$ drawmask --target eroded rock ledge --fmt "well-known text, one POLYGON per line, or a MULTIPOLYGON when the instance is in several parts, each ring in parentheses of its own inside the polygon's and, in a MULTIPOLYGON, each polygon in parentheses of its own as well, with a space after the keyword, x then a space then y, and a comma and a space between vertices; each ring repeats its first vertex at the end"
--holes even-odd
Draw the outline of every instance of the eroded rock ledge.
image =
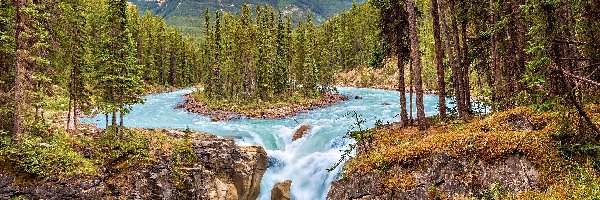
MULTIPOLYGON (((412 171, 409 174, 414 181, 414 185, 401 191, 387 188, 382 184, 382 174, 373 172, 357 176, 346 177, 333 183, 327 197, 328 200, 345 199, 419 199, 429 199, 439 194, 448 197, 475 196, 495 184, 504 190, 512 192, 521 192, 530 189, 538 189, 539 181, 539 176, 533 165, 525 156, 517 155, 516 154, 492 163, 467 159, 458 159, 444 153, 439 153, 427 159, 420 168, 420 170, 412 171)), ((391 171, 401 172, 408 170, 400 166, 391 166, 391 171)))
POLYGON ((192 142, 192 148, 199 160, 193 167, 180 169, 183 175, 174 175, 174 165, 172 159, 167 155, 150 164, 129 167, 125 169, 114 170, 106 170, 95 176, 81 176, 62 179, 51 177, 33 184, 22 183, 12 174, 0 174, 0 199, 8 199, 12 197, 21 196, 31 199, 173 199, 244 200, 256 199, 260 191, 260 182, 267 167, 268 158, 263 148, 254 146, 242 147, 235 145, 232 140, 213 137, 194 138, 192 142))

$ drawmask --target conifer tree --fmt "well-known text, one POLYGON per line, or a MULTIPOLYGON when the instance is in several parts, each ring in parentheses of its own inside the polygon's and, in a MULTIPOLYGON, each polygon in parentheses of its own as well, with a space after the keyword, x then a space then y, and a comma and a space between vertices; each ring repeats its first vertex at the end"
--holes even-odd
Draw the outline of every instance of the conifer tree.
POLYGON ((277 27, 276 42, 276 56, 274 74, 275 94, 280 95, 287 90, 288 77, 287 64, 286 59, 288 59, 288 51, 289 53, 286 36, 288 30, 285 30, 282 12, 279 12, 277 27))

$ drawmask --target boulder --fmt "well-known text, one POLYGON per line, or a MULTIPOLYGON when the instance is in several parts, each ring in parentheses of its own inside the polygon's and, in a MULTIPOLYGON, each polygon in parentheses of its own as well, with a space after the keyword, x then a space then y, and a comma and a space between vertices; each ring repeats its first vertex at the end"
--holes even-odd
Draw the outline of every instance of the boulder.
POLYGON ((507 119, 507 124, 512 127, 520 131, 530 131, 534 130, 534 126, 532 122, 530 121, 528 117, 522 114, 511 114, 507 119))
POLYGON ((286 180, 286 181, 275 184, 271 191, 271 200, 291 200, 291 196, 290 192, 292 181, 290 180, 286 180))
POLYGON ((297 140, 301 138, 305 135, 307 134, 310 129, 310 126, 307 124, 303 124, 296 130, 293 136, 293 141, 297 140))
POLYGON ((364 99, 360 96, 355 96, 354 100, 355 99, 364 99))

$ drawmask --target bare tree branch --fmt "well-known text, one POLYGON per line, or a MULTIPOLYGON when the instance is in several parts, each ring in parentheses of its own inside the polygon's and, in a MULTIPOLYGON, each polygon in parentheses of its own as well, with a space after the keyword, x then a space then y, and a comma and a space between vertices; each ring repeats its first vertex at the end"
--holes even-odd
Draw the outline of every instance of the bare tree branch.
POLYGON ((576 75, 566 71, 562 69, 557 69, 560 71, 564 74, 571 77, 587 83, 594 85, 598 87, 600 87, 600 83, 594 81, 583 77, 579 76, 576 75))

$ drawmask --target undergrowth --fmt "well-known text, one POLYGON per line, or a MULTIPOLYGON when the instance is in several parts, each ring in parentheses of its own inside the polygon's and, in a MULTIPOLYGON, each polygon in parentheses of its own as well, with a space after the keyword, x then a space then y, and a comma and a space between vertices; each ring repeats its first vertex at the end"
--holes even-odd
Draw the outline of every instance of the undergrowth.
MULTIPOLYGON (((467 123, 460 121, 449 121, 432 126, 425 132, 418 131, 415 127, 406 127, 402 128, 393 125, 383 126, 361 132, 356 139, 363 139, 362 135, 368 135, 371 143, 369 151, 350 160, 344 167, 344 176, 358 176, 370 172, 383 172, 382 182, 385 186, 399 191, 414 186, 413 176, 400 172, 387 172, 395 165, 407 166, 409 170, 419 170, 424 161, 433 155, 440 153, 446 153, 453 157, 491 162, 516 154, 526 156, 534 165, 540 176, 541 191, 534 191, 523 193, 527 196, 506 195, 507 192, 492 187, 472 197, 476 199, 541 199, 600 199, 599 180, 597 172, 600 168, 600 147, 597 141, 598 135, 591 134, 589 130, 578 123, 577 115, 571 110, 566 109, 562 110, 556 109, 552 112, 521 107, 503 112, 494 113, 488 116, 474 119, 467 123), (525 116, 530 127, 523 129, 510 125, 507 121, 515 116, 525 116), (581 166, 586 166, 583 171, 581 166)), ((596 123, 600 122, 600 105, 587 105, 586 109, 591 117, 596 123)), ((433 196, 438 197, 436 190, 431 190, 433 196)))
POLYGON ((126 161, 134 161, 148 158, 149 150, 149 143, 147 138, 142 135, 138 134, 134 131, 121 127, 112 126, 105 130, 104 131, 100 138, 93 140, 94 155, 93 158, 99 165, 104 163, 114 165, 126 161))
MULTIPOLYGON (((0 131, 0 171, 26 177, 30 177, 34 180, 40 180, 46 177, 53 176, 66 177, 76 175, 94 175, 100 173, 101 168, 115 169, 120 168, 135 167, 150 164, 160 159, 168 158, 173 161, 174 168, 178 170, 192 161, 195 154, 191 148, 190 132, 186 132, 186 136, 181 138, 172 136, 165 130, 129 129, 122 127, 112 127, 93 135, 81 136, 74 136, 61 131, 53 130, 40 131, 36 133, 25 133, 18 140, 8 133, 0 131)), ((201 137, 211 137, 202 134, 201 137)))
POLYGON ((69 142, 71 136, 60 132, 55 135, 48 137, 43 137, 24 134, 18 142, 7 134, 3 132, 0 144, 0 162, 17 172, 21 172, 36 177, 44 177, 52 175, 66 176, 80 174, 92 174, 98 171, 98 168, 94 165, 92 160, 85 158, 78 152, 74 150, 69 142))

